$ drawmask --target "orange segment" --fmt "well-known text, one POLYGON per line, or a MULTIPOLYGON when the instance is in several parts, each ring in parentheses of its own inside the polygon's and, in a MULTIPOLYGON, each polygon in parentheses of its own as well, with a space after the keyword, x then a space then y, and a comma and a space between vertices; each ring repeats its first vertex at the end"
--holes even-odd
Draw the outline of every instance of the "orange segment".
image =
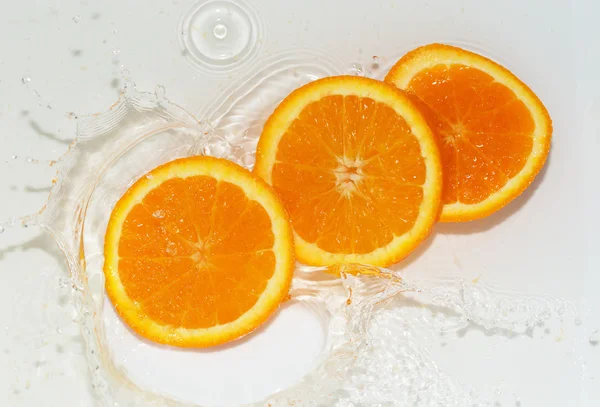
POLYGON ((437 44, 431 44, 410 52, 399 60, 386 77, 385 81, 407 91, 423 114, 437 137, 444 169, 443 208, 440 221, 466 221, 486 216, 501 208, 521 193, 533 180, 543 165, 549 151, 552 128, 551 120, 543 104, 531 90, 509 71, 489 59, 459 48, 437 44))
POLYGON ((207 157, 192 157, 173 161, 155 169, 135 183, 117 203, 110 218, 105 241, 105 262, 106 290, 118 313, 139 334, 157 342, 179 346, 202 347, 227 342, 253 330, 275 310, 287 293, 293 271, 293 236, 285 210, 272 189, 261 180, 244 169, 224 160, 207 157))
POLYGON ((433 136, 424 119, 405 94, 386 84, 365 78, 343 76, 321 79, 296 90, 281 103, 266 123, 258 145, 255 172, 275 188, 290 216, 295 234, 297 256, 301 262, 313 265, 325 265, 350 262, 387 266, 408 255, 428 234, 438 214, 441 194, 441 168, 438 149, 433 136))

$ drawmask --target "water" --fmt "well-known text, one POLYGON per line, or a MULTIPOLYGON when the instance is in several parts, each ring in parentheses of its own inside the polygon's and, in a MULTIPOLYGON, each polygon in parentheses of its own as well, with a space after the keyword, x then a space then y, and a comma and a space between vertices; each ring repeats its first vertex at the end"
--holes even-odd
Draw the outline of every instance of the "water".
MULTIPOLYGON (((20 220, 12 218, 0 228, 38 223, 54 237, 67 259, 70 277, 59 280, 58 287, 73 287, 73 301, 86 345, 88 361, 96 394, 105 405, 180 405, 175 401, 152 392, 137 382, 122 361, 113 359, 104 305, 103 272, 103 237, 112 207, 132 183, 158 165, 177 157, 204 154, 227 158, 249 168, 253 167, 256 143, 264 121, 280 100, 292 90, 314 79, 348 72, 348 64, 314 51, 294 51, 265 59, 251 75, 240 80, 196 116, 168 101, 164 87, 158 86, 154 93, 139 92, 128 74, 122 97, 111 109, 100 115, 78 117, 77 141, 56 164, 57 179, 42 215, 20 220)), ((559 298, 527 295, 504 291, 480 281, 465 280, 461 275, 448 273, 441 279, 426 275, 408 276, 398 271, 359 266, 347 266, 341 269, 298 267, 290 295, 311 309, 317 319, 322 322, 326 340, 314 369, 293 386, 267 398, 256 405, 304 404, 340 406, 389 404, 394 401, 407 405, 492 406, 495 400, 481 396, 439 367, 431 355, 432 338, 440 334, 481 328, 491 335, 526 336, 540 329, 553 318, 571 318, 577 326, 585 323, 576 317, 575 306, 559 298)), ((225 40, 236 31, 228 23, 235 20, 234 16, 221 15, 213 10, 204 21, 199 14, 189 24, 211 24, 214 40, 225 40)), ((380 75, 383 57, 368 62, 369 69, 359 62, 351 67, 358 75, 380 75)), ((598 345, 598 330, 588 335, 591 346, 598 345)), ((176 255, 176 244, 168 244, 167 252, 176 255)), ((231 68, 226 58, 222 58, 223 71, 231 68)), ((157 210, 152 216, 161 219, 167 214, 157 210)), ((203 66, 213 68, 219 64, 212 61, 203 66)), ((202 55, 216 55, 211 48, 202 55)))
POLYGON ((262 23, 257 14, 249 4, 239 1, 217 0, 219 1, 205 2, 201 1, 193 5, 182 17, 179 30, 179 38, 181 53, 195 66, 211 73, 218 74, 236 69, 252 60, 260 50, 262 31, 262 23))
POLYGON ((167 245, 166 251, 169 255, 173 256, 177 255, 178 250, 177 252, 176 244, 173 242, 168 242, 167 245))
POLYGON ((589 340, 590 345, 595 346, 597 346, 600 342, 600 330, 597 329, 593 331, 589 337, 588 342, 589 340))
POLYGON ((158 219, 161 219, 165 217, 165 212, 162 210, 158 210, 154 212, 153 211, 152 216, 158 219))
POLYGON ((356 76, 368 76, 369 73, 367 69, 360 63, 352 63, 348 69, 348 74, 356 76))
POLYGON ((31 86, 32 81, 31 77, 27 76, 23 76, 21 79, 21 83, 27 87, 36 100, 38 105, 47 109, 52 110, 52 104, 44 99, 40 93, 34 88, 31 86))

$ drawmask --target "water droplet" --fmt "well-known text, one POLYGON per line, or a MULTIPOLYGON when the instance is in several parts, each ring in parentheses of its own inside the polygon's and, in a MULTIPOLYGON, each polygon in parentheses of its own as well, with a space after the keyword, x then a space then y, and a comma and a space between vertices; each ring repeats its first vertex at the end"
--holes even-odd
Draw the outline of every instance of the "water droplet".
POLYGON ((0 226, 0 233, 1 235, 4 231, 5 230, 3 226, 0 226))
POLYGON ((161 219, 165 217, 165 212, 162 210, 157 210, 153 212, 152 216, 158 219, 161 219))
POLYGON ((27 76, 24 77, 23 76, 21 80, 22 84, 27 84, 31 82, 31 78, 27 76))
POLYGON ((123 85, 124 90, 131 89, 135 89, 136 85, 132 78, 131 79, 131 74, 129 70, 122 65, 120 70, 122 78, 123 78, 124 82, 124 87, 123 85))
POLYGON ((14 160, 15 160, 19 157, 17 155, 13 155, 10 157, 14 160))
POLYGON ((77 15, 72 18, 72 19, 74 23, 78 23, 82 21, 82 17, 78 15, 77 15))
POLYGON ((185 56, 202 67, 219 69, 237 65, 249 60, 259 48, 261 33, 261 24, 253 10, 248 8, 238 2, 230 0, 224 0, 217 2, 204 2, 184 15, 179 31, 184 46, 185 56))
POLYGON ((600 343, 600 339, 599 330, 594 330, 591 334, 589 338, 589 342, 592 346, 596 346, 600 343))
POLYGON ((29 156, 26 156, 25 159, 25 161, 29 163, 33 163, 37 161, 38 160, 36 160, 33 158, 29 156))
POLYGON ((150 180, 153 179, 153 175, 149 173, 149 174, 146 175, 146 178, 150 180))
POLYGON ((578 326, 582 325, 582 320, 578 317, 577 316, 574 320, 575 325, 578 326))
POLYGON ((221 24, 218 24, 214 27, 213 32, 214 36, 218 39, 223 39, 226 37, 227 33, 227 28, 225 25, 221 24))
POLYGON ((120 32, 118 31, 120 30, 116 29, 114 31, 113 29, 113 34, 116 35, 120 32))
POLYGON ((359 76, 364 76, 366 75, 366 71, 362 64, 358 63, 353 63, 349 69, 349 73, 352 75, 359 76))
POLYGON ((372 58, 373 62, 371 63, 370 68, 372 72, 379 70, 380 66, 379 61, 379 57, 377 56, 373 56, 372 58))
POLYGON ((62 329, 59 327, 56 328, 56 333, 60 335, 61 333, 62 335, 62 329))
POLYGON ((231 145, 227 141, 223 140, 219 140, 217 141, 211 142, 211 144, 204 146, 204 154, 207 155, 218 157, 222 158, 227 156, 231 151, 231 145))
POLYGON ((175 243, 171 242, 169 242, 168 241, 166 250, 167 254, 174 256, 177 254, 177 249, 175 243))
POLYGON ((120 53, 121 52, 120 49, 114 49, 112 52, 114 56, 118 56, 120 53))
POLYGON ((64 288, 71 284, 71 280, 69 278, 65 277, 60 277, 58 283, 60 288, 64 288))
POLYGON ((157 85, 155 88, 155 92, 158 98, 161 99, 165 99, 166 97, 166 90, 164 86, 162 85, 157 85))
POLYGON ((27 228, 31 226, 35 226, 38 225, 38 219, 37 215, 29 215, 20 218, 20 223, 22 228, 27 228))

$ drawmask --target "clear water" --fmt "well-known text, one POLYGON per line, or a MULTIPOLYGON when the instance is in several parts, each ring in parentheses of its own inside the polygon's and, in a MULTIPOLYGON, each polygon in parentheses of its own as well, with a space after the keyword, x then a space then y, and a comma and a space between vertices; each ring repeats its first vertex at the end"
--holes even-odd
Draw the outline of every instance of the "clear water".
MULTIPOLYGON (((59 281, 61 287, 71 286, 75 306, 85 343, 95 391, 101 404, 109 406, 148 405, 186 405, 183 394, 169 396, 140 384, 116 357, 111 345, 102 269, 104 232, 114 203, 134 181, 159 164, 179 157, 202 154, 228 158, 248 168, 253 167, 256 144, 264 122, 276 106, 289 92, 305 83, 325 76, 350 73, 380 78, 394 57, 366 56, 363 61, 348 64, 310 50, 297 50, 273 56, 240 80, 195 116, 167 99, 163 86, 150 93, 139 92, 129 80, 118 102, 103 114, 78 118, 77 139, 56 164, 57 176, 47 204, 39 214, 19 219, 11 219, 0 227, 0 233, 10 226, 38 224, 55 238, 67 260, 71 278, 59 281)), ((442 369, 432 355, 432 346, 440 335, 478 330, 490 335, 515 336, 532 335, 558 317, 582 323, 579 308, 563 299, 503 291, 477 280, 465 280, 461 274, 448 269, 430 273, 404 273, 401 264, 390 271, 356 265, 335 269, 311 268, 298 265, 291 292, 292 300, 306 307, 322 325, 324 343, 311 371, 296 383, 261 400, 255 405, 351 406, 356 405, 473 406, 495 405, 493 398, 478 393, 442 369)), ((593 331, 588 339, 591 346, 598 345, 598 331, 593 331)), ((217 37, 224 33, 216 24, 212 33, 217 37)), ((22 83, 29 87, 30 79, 22 83)))
POLYGON ((263 41, 262 34, 262 23, 251 6, 241 1, 220 0, 216 1, 201 1, 195 3, 182 17, 178 34, 181 52, 190 63, 207 72, 218 75, 235 69, 251 61, 258 52, 263 41))

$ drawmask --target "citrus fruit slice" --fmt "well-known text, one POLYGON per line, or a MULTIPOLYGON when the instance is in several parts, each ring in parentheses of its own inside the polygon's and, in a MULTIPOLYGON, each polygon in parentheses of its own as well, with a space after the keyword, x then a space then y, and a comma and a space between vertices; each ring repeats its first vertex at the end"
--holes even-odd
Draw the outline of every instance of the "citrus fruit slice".
POLYGON ((387 266, 405 257, 427 236, 438 215, 441 193, 441 167, 437 145, 427 123, 403 92, 385 83, 362 77, 340 76, 317 80, 294 91, 278 106, 266 123, 258 143, 255 171, 272 186, 281 198, 290 216, 295 234, 297 259, 309 265, 329 265, 337 263, 360 263, 381 266, 387 266))
POLYGON ((136 182, 116 204, 109 221, 105 241, 105 264, 106 290, 119 315, 139 334, 156 342, 185 347, 203 347, 225 343, 253 330, 273 313, 288 292, 294 265, 293 236, 287 215, 277 196, 267 184, 248 171, 226 160, 207 157, 191 157, 172 161, 153 170, 136 182))
POLYGON ((439 142, 444 172, 443 207, 440 220, 448 222, 467 221, 484 217, 500 209, 520 194, 533 180, 544 164, 550 147, 552 124, 546 108, 534 93, 510 71, 483 56, 455 47, 438 44, 431 44, 413 50, 400 59, 387 75, 385 81, 394 85, 414 96, 415 102, 425 116, 439 142))

